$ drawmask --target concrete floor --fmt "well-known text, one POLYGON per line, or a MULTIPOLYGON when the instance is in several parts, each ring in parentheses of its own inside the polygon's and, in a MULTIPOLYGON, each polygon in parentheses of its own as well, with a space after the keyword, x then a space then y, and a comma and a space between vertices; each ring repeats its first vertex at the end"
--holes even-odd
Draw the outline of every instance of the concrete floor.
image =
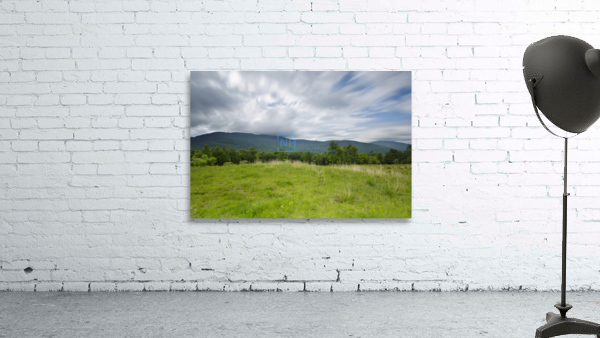
MULTIPOLYGON (((452 337, 463 338, 486 337, 534 337, 535 328, 544 324, 545 313, 554 309, 553 304, 560 298, 558 293, 467 292, 463 293, 375 292, 321 293, 271 293, 249 292, 230 293, 212 292, 182 292, 74 293, 61 292, 35 293, 2 292, 0 296, 0 337, 397 337, 452 337)), ((570 316, 596 321, 600 321, 600 293, 569 293, 566 298, 575 307, 569 312, 570 316)))

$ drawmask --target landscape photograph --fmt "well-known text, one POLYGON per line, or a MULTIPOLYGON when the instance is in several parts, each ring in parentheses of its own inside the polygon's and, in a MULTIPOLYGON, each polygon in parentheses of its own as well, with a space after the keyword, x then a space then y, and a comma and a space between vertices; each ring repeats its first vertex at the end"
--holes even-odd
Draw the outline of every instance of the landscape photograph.
POLYGON ((410 218, 412 209, 411 158, 411 72, 397 71, 193 71, 190 78, 190 218, 410 218))

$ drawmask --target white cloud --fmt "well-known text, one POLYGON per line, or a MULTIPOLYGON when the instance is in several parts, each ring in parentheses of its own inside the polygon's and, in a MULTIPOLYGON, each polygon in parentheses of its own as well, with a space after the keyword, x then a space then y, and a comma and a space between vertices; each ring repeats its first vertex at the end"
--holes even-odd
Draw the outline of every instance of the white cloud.
POLYGON ((294 133, 300 139, 324 140, 341 139, 369 142, 383 140, 411 142, 411 72, 233 72, 191 72, 191 136, 214 132, 244 132, 258 134, 294 133))

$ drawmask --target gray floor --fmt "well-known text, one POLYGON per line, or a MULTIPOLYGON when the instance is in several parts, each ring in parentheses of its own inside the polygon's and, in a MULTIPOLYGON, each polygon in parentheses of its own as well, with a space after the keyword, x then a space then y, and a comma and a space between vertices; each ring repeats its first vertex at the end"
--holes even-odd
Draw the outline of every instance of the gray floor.
MULTIPOLYGON (((535 328, 543 324, 546 312, 553 310, 553 304, 560 298, 558 293, 471 292, 463 293, 373 292, 327 293, 271 293, 249 292, 232 293, 202 292, 187 292, 71 293, 62 292, 46 293, 28 293, 0 292, 0 337, 404 337, 410 338, 423 337, 534 337, 535 328)), ((567 299, 574 307, 568 314, 582 319, 600 321, 600 293, 570 293, 567 299)))

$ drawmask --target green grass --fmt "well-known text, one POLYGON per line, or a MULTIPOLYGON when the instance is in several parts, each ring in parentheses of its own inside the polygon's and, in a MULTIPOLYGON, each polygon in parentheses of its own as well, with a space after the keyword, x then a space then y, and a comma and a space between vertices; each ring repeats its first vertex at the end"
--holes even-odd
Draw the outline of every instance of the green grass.
POLYGON ((361 165, 319 166, 300 163, 274 163, 205 167, 191 167, 191 218, 411 218, 411 165, 361 165))

